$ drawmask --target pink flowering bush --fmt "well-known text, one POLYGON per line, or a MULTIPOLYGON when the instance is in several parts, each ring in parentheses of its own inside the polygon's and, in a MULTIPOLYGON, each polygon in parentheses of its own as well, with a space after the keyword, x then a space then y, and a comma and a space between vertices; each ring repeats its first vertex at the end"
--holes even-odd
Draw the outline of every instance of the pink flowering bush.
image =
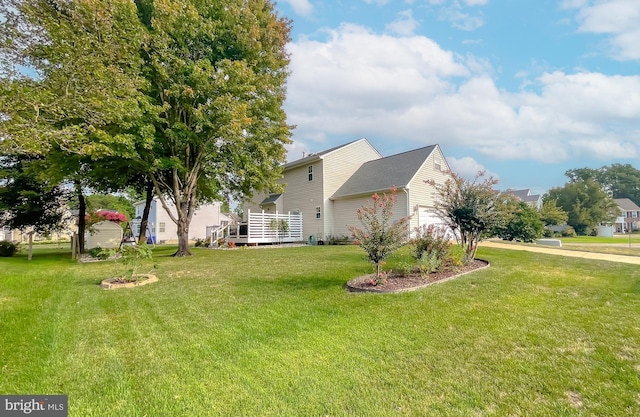
POLYGON ((126 215, 122 213, 106 210, 99 210, 94 213, 92 213, 86 216, 86 224, 91 225, 101 221, 111 221, 118 224, 127 221, 126 215))
POLYGON ((357 216, 363 227, 349 226, 353 239, 367 254, 370 262, 374 264, 376 270, 375 279, 375 285, 383 283, 386 279, 386 274, 381 272, 381 264, 386 257, 401 246, 407 241, 409 217, 405 217, 392 222, 394 204, 397 202, 396 190, 394 186, 389 194, 384 194, 380 197, 377 193, 372 196, 373 201, 357 210, 357 216))

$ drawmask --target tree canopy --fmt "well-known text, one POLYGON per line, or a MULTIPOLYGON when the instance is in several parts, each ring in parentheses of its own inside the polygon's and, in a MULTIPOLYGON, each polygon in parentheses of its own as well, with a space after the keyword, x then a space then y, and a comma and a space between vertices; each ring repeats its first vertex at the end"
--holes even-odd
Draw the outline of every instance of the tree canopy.
POLYGON ((638 205, 640 205, 640 171, 629 164, 621 164, 617 163, 609 166, 604 166, 598 169, 584 168, 573 169, 569 170, 565 173, 571 182, 576 182, 580 180, 592 180, 597 182, 602 188, 606 192, 614 199, 623 198, 628 198, 638 205))
POLYGON ((616 216, 616 205, 612 198, 605 192, 602 189, 599 183, 592 179, 583 180, 579 179, 573 182, 569 182, 562 187, 556 187, 551 189, 544 198, 545 201, 554 200, 558 206, 566 212, 568 217, 567 224, 573 227, 579 235, 584 235, 588 234, 597 226, 602 222, 611 222, 616 216))
POLYGON ((0 14, 6 19, 0 29, 0 131, 2 154, 36 155, 45 159, 47 172, 52 179, 76 183, 80 209, 84 207, 82 191, 87 187, 103 190, 121 189, 134 178, 138 184, 152 183, 155 193, 178 227, 179 247, 176 255, 188 255, 189 224, 198 204, 216 199, 223 200, 230 196, 240 201, 244 195, 267 188, 276 188, 290 133, 283 107, 288 60, 285 46, 289 39, 290 22, 278 16, 269 0, 162 0, 79 0, 71 2, 60 0, 3 0, 0 4, 0 14))

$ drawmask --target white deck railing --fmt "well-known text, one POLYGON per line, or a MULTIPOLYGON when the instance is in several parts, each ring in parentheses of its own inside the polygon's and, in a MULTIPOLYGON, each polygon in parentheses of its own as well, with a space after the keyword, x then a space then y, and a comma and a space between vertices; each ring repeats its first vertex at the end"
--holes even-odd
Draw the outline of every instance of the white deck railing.
POLYGON ((254 244, 255 243, 286 243, 304 241, 302 214, 295 214, 289 213, 285 214, 277 213, 266 213, 264 212, 252 213, 249 209, 248 214, 248 222, 237 225, 229 225, 229 232, 228 236, 229 240, 238 243, 254 244))

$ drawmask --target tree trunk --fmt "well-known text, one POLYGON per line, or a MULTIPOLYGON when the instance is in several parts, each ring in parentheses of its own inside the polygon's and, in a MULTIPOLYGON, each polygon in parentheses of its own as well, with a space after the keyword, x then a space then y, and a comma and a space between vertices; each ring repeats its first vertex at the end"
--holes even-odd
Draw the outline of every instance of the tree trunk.
POLYGON ((28 246, 28 260, 30 261, 32 260, 33 246, 33 231, 31 231, 30 233, 29 231, 28 246))
POLYGON ((84 253, 85 243, 84 238, 86 226, 86 202, 84 196, 82 192, 81 186, 78 185, 76 186, 79 204, 78 225, 78 243, 79 253, 84 253))
POLYGON ((150 207, 153 200, 153 189, 154 191, 153 183, 149 181, 147 185, 146 195, 145 206, 143 210, 143 214, 141 219, 140 230, 140 234, 138 244, 146 243, 147 239, 146 233, 148 226, 148 220, 150 211, 150 207))
POLYGON ((179 257, 192 255, 189 248, 189 238, 188 234, 189 230, 189 222, 187 218, 180 217, 177 224, 178 244, 178 250, 172 255, 179 257))

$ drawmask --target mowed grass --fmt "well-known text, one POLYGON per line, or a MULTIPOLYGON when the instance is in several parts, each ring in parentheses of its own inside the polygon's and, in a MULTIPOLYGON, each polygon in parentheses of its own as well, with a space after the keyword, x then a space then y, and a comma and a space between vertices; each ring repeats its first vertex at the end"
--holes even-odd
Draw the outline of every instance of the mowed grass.
POLYGON ((318 246, 225 251, 194 249, 195 256, 183 260, 169 257, 174 247, 157 248, 154 258, 160 282, 129 290, 106 291, 97 287, 100 280, 113 274, 113 263, 78 264, 50 249, 37 253, 30 263, 23 256, 0 260, 0 394, 69 394, 69 416, 615 416, 640 415, 640 270, 635 266, 480 247, 478 257, 492 261, 490 268, 418 291, 400 294, 351 294, 342 288, 346 280, 372 271, 356 246, 318 246))

